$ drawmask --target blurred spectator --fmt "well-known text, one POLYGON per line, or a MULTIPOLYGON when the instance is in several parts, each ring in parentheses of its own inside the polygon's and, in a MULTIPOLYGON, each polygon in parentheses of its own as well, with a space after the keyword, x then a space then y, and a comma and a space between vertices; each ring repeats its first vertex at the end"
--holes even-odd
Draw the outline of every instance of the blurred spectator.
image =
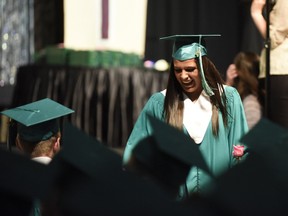
POLYGON ((258 75, 259 77, 259 57, 256 53, 250 52, 239 52, 235 57, 233 62, 228 68, 226 72, 226 84, 235 87, 238 91, 242 100, 247 121, 250 130, 260 119, 262 117, 263 109, 264 92, 260 89, 259 84, 258 75))
MULTIPOLYGON (((269 51, 270 55, 269 70, 270 77, 268 85, 265 89, 268 89, 267 94, 268 101, 266 101, 267 105, 267 116, 270 120, 287 128, 288 126, 288 96, 287 98, 288 86, 287 84, 288 80, 288 21, 287 17, 288 5, 288 0, 268 1, 264 0, 253 0, 251 7, 251 15, 254 22, 260 33, 264 39, 267 39, 267 31, 269 31, 269 39, 270 47, 269 51), (264 10, 266 2, 270 2, 268 6, 269 12, 270 23, 267 23, 264 14, 264 10), (268 25, 270 29, 267 29, 268 25)), ((260 72, 259 76, 260 80, 260 84, 265 83, 266 73, 266 49, 269 44, 267 43, 261 54, 260 63, 260 72)))

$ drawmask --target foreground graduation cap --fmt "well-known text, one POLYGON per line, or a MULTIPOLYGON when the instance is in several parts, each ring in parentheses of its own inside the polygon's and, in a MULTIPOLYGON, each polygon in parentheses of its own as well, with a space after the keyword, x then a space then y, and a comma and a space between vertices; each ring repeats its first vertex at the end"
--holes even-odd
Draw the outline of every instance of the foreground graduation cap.
POLYGON ((33 206, 33 202, 37 199, 40 200, 44 199, 47 195, 52 186, 53 180, 50 175, 46 165, 33 161, 27 158, 22 155, 18 154, 2 149, 0 149, 0 170, 1 174, 0 181, 0 203, 1 201, 0 209, 1 215, 22 215, 20 216, 30 215, 33 206))
POLYGON ((245 136, 241 137, 243 138, 239 141, 245 144, 249 147, 250 151, 255 151, 260 153, 267 154, 267 152, 270 156, 270 150, 272 149, 279 148, 285 139, 288 138, 288 129, 280 126, 263 117, 253 128, 253 130, 250 130, 245 136))
POLYGON ((82 131, 67 122, 64 126, 64 146, 48 166, 55 171, 54 176, 57 176, 57 184, 58 192, 51 194, 53 195, 57 194, 57 198, 51 196, 53 202, 57 201, 56 205, 59 211, 63 216, 67 215, 71 216, 76 215, 135 215, 158 215, 162 214, 169 215, 190 215, 191 211, 199 213, 203 211, 208 212, 209 208, 200 206, 183 207, 173 200, 157 185, 132 173, 122 171, 122 157, 109 149, 93 137, 88 136, 82 131))
MULTIPOLYGON (((49 139, 53 135, 59 131, 60 127, 59 122, 59 118, 66 115, 73 113, 74 111, 48 98, 46 98, 41 100, 1 112, 3 115, 7 116, 17 122, 18 126, 17 130, 20 138, 26 141, 32 142, 36 142, 49 139)), ((10 140, 9 143, 14 141, 14 140, 10 140)), ((7 148, 11 148, 10 144, 7 148)), ((16 125, 12 123, 13 127, 16 125)), ((13 138, 15 139, 15 134, 13 138)))
POLYGON ((201 34, 199 35, 174 35, 165 37, 161 37, 160 40, 172 40, 173 42, 173 46, 172 55, 173 59, 179 60, 180 61, 184 61, 190 59, 199 58, 200 68, 200 73, 203 87, 205 92, 210 96, 214 94, 212 90, 208 84, 205 77, 203 67, 202 60, 202 56, 208 55, 207 54, 207 52, 205 38, 211 37, 215 37, 222 36, 219 34, 201 34))
POLYGON ((208 174, 212 175, 197 145, 187 135, 171 126, 149 115, 148 118, 151 123, 153 130, 153 134, 150 136, 140 141, 133 150, 132 162, 131 167, 136 166, 136 170, 149 174, 161 183, 175 194, 179 190, 179 186, 184 183, 192 166, 196 166, 204 170, 208 174))
POLYGON ((247 145, 249 150, 250 154, 256 154, 264 158, 268 163, 270 168, 273 173, 273 177, 278 181, 277 185, 282 185, 284 191, 285 189, 288 193, 288 162, 287 158, 288 152, 288 129, 274 123, 263 117, 253 128, 253 130, 250 130, 240 141, 246 145, 247 145))
MULTIPOLYGON (((226 215, 244 216, 265 215, 284 215, 288 212, 287 203, 287 191, 283 187, 284 184, 279 184, 274 175, 275 173, 271 168, 265 157, 264 158, 254 154, 249 156, 246 160, 232 168, 216 179, 217 185, 214 191, 210 194, 209 198, 218 208, 226 211, 226 215)), ((283 170, 282 173, 287 172, 283 170)), ((287 184, 286 180, 285 184, 287 184)))
POLYGON ((287 161, 288 149, 288 130, 279 126, 265 118, 263 118, 239 141, 248 146, 249 155, 244 161, 231 169, 217 179, 218 186, 211 197, 219 207, 226 210, 229 215, 243 215, 247 216, 258 215, 283 215, 287 214, 288 208, 287 204, 288 188, 288 165, 287 161))

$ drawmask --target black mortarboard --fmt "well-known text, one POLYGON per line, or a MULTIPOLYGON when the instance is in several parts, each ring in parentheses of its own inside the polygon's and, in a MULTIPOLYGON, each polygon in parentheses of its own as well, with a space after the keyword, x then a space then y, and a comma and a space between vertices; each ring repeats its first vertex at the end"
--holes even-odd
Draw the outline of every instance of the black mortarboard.
POLYGON ((88 175, 94 177, 99 175, 99 171, 104 171, 108 167, 114 168, 114 169, 122 172, 122 165, 121 167, 122 160, 121 156, 104 146, 100 141, 93 137, 89 136, 81 130, 72 125, 65 122, 63 130, 64 133, 63 138, 64 142, 64 146, 60 154, 63 159, 84 172, 88 175), (104 167, 102 163, 106 160, 107 164, 104 167), (81 144, 81 146, 78 145, 81 144), (90 162, 93 161, 93 163, 90 162))
POLYGON ((92 215, 97 214, 105 216, 106 215, 157 215, 161 214, 170 215, 188 215, 186 209, 173 200, 155 184, 131 172, 123 171, 122 166, 122 159, 120 155, 111 150, 94 138, 89 136, 69 123, 64 123, 64 146, 48 166, 55 171, 54 175, 58 178, 57 183, 59 191, 53 194, 58 194, 58 198, 51 196, 53 201, 58 200, 56 204, 61 215, 92 215))
POLYGON ((277 185, 283 185, 283 190, 285 189, 288 193, 288 164, 287 160, 288 150, 288 129, 280 126, 265 118, 262 118, 253 128, 253 129, 248 132, 240 141, 248 147, 248 151, 252 154, 256 154, 264 158, 268 163, 270 168, 273 173, 273 177, 278 181, 277 185))
POLYGON ((43 200, 52 186, 52 177, 51 179, 46 165, 36 162, 27 158, 20 154, 13 153, 3 149, 0 149, 0 162, 1 166, 0 189, 0 199, 1 203, 0 208, 1 215, 21 215, 21 216, 30 214, 35 200, 43 200))
POLYGON ((245 136, 244 135, 240 141, 240 142, 246 144, 249 148, 259 152, 266 151, 277 146, 282 143, 284 139, 288 137, 288 129, 280 126, 267 119, 263 117, 245 136))
POLYGON ((287 174, 288 166, 287 160, 288 150, 288 130, 264 118, 262 118, 246 135, 241 138, 240 142, 246 145, 249 154, 245 160, 228 171, 218 178, 216 179, 218 187, 217 188, 211 197, 223 209, 225 209, 230 212, 230 215, 248 215, 284 215, 288 210, 287 204, 288 188, 288 172, 287 174))
POLYGON ((1 112, 2 114, 7 116, 17 122, 18 126, 17 130, 20 138, 26 141, 35 142, 49 139, 53 135, 59 131, 60 127, 58 121, 60 117, 73 113, 74 111, 48 98, 46 98, 41 100, 21 106, 7 110, 1 112))
POLYGON ((201 153, 197 144, 188 136, 179 130, 149 115, 148 117, 153 129, 153 134, 150 136, 143 139, 137 144, 133 150, 132 164, 142 171, 150 173, 153 176, 167 187, 170 188, 173 193, 177 191, 180 185, 184 183, 192 166, 197 166, 209 174, 211 173, 201 153))
MULTIPOLYGON (((220 209, 226 211, 227 215, 245 216, 260 215, 282 215, 287 212, 287 190, 284 191, 283 184, 279 185, 269 164, 265 157, 264 158, 256 154, 248 156, 243 162, 233 167, 220 176, 216 178, 217 186, 214 191, 210 194, 209 199, 220 209)), ((283 170, 282 172, 288 172, 283 170)))
POLYGON ((202 85, 205 92, 210 96, 214 94, 212 90, 208 84, 207 83, 204 73, 202 61, 202 56, 208 55, 207 54, 205 38, 210 37, 217 37, 222 35, 216 34, 201 34, 199 35, 174 35, 165 37, 161 37, 160 40, 172 40, 173 42, 173 48, 172 55, 173 59, 184 61, 190 59, 199 58, 200 64, 200 69, 199 69, 202 80, 202 85))

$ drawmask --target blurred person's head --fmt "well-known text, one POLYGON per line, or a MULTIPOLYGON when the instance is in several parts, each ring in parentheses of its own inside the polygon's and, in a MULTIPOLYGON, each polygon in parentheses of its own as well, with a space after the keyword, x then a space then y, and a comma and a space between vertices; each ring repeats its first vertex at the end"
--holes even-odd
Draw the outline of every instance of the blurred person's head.
POLYGON ((237 89, 242 99, 251 94, 255 95, 257 98, 259 95, 258 81, 259 71, 259 55, 255 53, 251 52, 240 52, 234 57, 234 62, 238 76, 235 78, 234 85, 237 89))

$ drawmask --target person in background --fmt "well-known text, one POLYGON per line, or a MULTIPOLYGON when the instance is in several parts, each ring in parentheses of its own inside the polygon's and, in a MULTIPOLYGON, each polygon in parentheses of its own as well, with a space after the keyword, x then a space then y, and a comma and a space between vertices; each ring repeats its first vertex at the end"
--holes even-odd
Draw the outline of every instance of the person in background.
MULTIPOLYGON (((147 102, 140 114, 128 139, 123 156, 123 163, 124 169, 128 169, 130 161, 133 155, 133 150, 140 140, 152 134, 153 131, 147 114, 163 121, 182 131, 191 138, 191 145, 195 142, 198 146, 209 168, 214 176, 220 175, 234 165, 235 160, 232 153, 234 145, 238 144, 240 138, 248 131, 248 127, 241 99, 237 91, 234 87, 224 85, 224 81, 214 64, 207 55, 204 38, 215 35, 177 35, 161 38, 167 40, 173 40, 174 44, 167 88, 160 92, 154 93, 147 102)), ((212 188, 213 180, 204 171, 194 165, 190 171, 184 184, 179 189, 177 200, 184 200, 195 195, 203 195, 212 188)))
POLYGON ((255 53, 251 52, 239 52, 235 57, 233 63, 229 65, 229 66, 226 72, 226 84, 235 87, 238 91, 242 100, 245 113, 249 129, 255 126, 262 116, 263 111, 264 99, 264 93, 262 89, 260 89, 258 78, 259 74, 259 55, 255 53))
MULTIPOLYGON (((41 100, 18 107, 0 112, 3 114, 16 121, 17 130, 15 140, 16 146, 20 151, 32 159, 38 162, 48 164, 56 153, 60 150, 60 140, 61 136, 59 118, 68 114, 75 112, 74 111, 48 98, 41 100)), ((15 141, 12 139, 11 143, 15 141)))
MULTIPOLYGON (((263 17, 266 0, 253 0, 250 8, 251 16, 257 28, 264 39, 267 39, 267 31, 269 31, 270 47, 270 68, 269 72, 270 76, 269 83, 269 93, 267 90, 268 101, 265 102, 268 104, 268 118, 275 123, 287 128, 288 126, 288 111, 287 113, 288 105, 288 54, 288 21, 287 17, 288 7, 288 1, 286 0, 269 1, 269 9, 271 9, 268 14, 270 22, 268 27, 264 15, 263 17)), ((260 72, 259 76, 261 85, 265 84, 266 72, 266 49, 263 48, 260 59, 260 72)))
POLYGON ((60 148, 60 142, 61 134, 59 130, 58 132, 57 132, 47 139, 36 141, 28 141, 20 135, 18 134, 16 138, 16 145, 19 150, 24 153, 30 156, 32 160, 42 163, 46 164, 50 163, 50 162, 56 153, 59 152, 60 148))
MULTIPOLYGON (((17 147, 20 151, 22 153, 34 161, 48 165, 52 159, 60 150, 60 141, 61 135, 59 118, 66 115, 73 113, 74 111, 48 98, 14 108, 0 112, 4 115, 15 121, 16 134, 15 140, 8 140, 9 143, 15 142, 17 147)), ((30 216, 39 216, 43 215, 43 208, 45 208, 44 204, 38 200, 35 200, 33 209, 30 216)))

